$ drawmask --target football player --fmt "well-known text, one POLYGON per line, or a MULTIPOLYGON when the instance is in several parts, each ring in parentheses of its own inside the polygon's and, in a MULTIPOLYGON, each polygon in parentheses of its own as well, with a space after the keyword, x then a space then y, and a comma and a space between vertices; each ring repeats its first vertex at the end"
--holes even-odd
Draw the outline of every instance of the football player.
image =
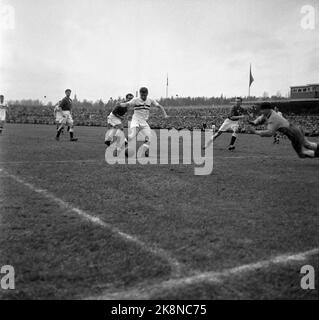
POLYGON ((260 109, 262 115, 255 120, 248 123, 255 126, 260 124, 264 124, 267 126, 266 130, 256 130, 252 127, 248 127, 248 131, 249 131, 262 137, 272 137, 276 131, 278 131, 287 137, 291 142, 294 149, 300 158, 312 158, 319 157, 319 146, 317 143, 311 142, 305 137, 303 130, 299 127, 292 124, 286 119, 274 110, 269 102, 265 102, 261 104, 260 109))
MULTIPOLYGON (((61 101, 60 101, 55 105, 54 106, 54 115, 57 131, 58 131, 60 127, 63 122, 64 118, 63 116, 62 109, 61 110, 60 105, 61 101)), ((62 132, 63 134, 63 130, 62 128, 62 132)))
POLYGON ((148 123, 150 109, 153 105, 161 110, 165 118, 168 118, 168 116, 163 106, 162 106, 156 101, 147 97, 149 92, 147 88, 143 87, 140 90, 140 97, 135 98, 128 102, 120 104, 123 107, 133 107, 134 111, 131 122, 130 127, 130 132, 128 136, 128 140, 131 140, 135 138, 137 133, 137 129, 141 130, 141 131, 145 138, 143 146, 145 151, 145 157, 149 157, 149 150, 151 139, 151 129, 148 123))
POLYGON ((70 142, 74 142, 78 141, 78 139, 74 137, 74 124, 71 112, 72 108, 72 101, 70 97, 71 93, 71 89, 66 89, 65 92, 66 95, 62 100, 59 106, 61 108, 63 117, 64 119, 60 126, 58 130, 57 129, 56 139, 58 142, 61 133, 62 133, 63 127, 66 123, 70 128, 69 132, 70 134, 70 142))
MULTIPOLYGON (((276 131, 276 133, 274 135, 274 139, 273 143, 275 144, 279 144, 280 142, 280 135, 278 131, 276 131)), ((278 107, 275 107, 274 109, 275 113, 276 111, 278 115, 283 116, 281 112, 279 111, 278 107)))
POLYGON ((7 105, 4 101, 4 95, 0 95, 0 133, 1 135, 4 128, 4 124, 6 120, 6 117, 7 105))
POLYGON ((241 106, 242 102, 242 98, 238 97, 237 97, 235 101, 236 102, 235 106, 232 107, 231 112, 228 118, 224 121, 222 125, 219 129, 212 137, 207 143, 204 149, 208 148, 221 134, 230 130, 232 131, 232 135, 230 143, 228 147, 228 150, 233 151, 235 148, 235 143, 237 138, 237 134, 239 127, 239 120, 244 119, 245 117, 244 112, 245 112, 243 108, 241 106))
MULTIPOLYGON (((128 110, 128 106, 123 106, 122 107, 120 103, 117 103, 115 107, 109 115, 107 119, 108 128, 105 135, 105 143, 108 148, 110 146, 112 142, 114 137, 116 137, 116 148, 114 152, 114 156, 117 156, 121 150, 123 145, 126 141, 123 131, 123 126, 122 122, 128 110)), ((125 103, 129 102, 130 101, 134 98, 133 94, 130 93, 126 95, 125 99, 125 103)))

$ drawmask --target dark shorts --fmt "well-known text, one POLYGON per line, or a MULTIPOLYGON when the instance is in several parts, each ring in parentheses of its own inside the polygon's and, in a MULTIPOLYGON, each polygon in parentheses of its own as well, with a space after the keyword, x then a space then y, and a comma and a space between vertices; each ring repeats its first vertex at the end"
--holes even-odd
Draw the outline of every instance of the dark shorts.
POLYGON ((303 157, 302 150, 305 144, 305 137, 304 133, 302 129, 292 124, 289 124, 291 125, 287 128, 280 128, 278 131, 286 135, 291 142, 293 147, 297 154, 301 157, 303 157))

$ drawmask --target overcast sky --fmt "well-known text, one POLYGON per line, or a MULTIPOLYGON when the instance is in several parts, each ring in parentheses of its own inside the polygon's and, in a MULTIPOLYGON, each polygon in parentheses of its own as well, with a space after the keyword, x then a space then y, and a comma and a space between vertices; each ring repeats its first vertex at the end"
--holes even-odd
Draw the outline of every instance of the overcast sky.
POLYGON ((0 91, 4 93, 7 99, 37 98, 42 99, 46 95, 48 100, 55 101, 63 96, 65 88, 70 87, 80 99, 94 100, 120 96, 130 91, 134 93, 138 87, 145 85, 149 87, 151 96, 155 98, 165 96, 166 74, 169 74, 169 95, 192 96, 247 95, 249 67, 251 61, 255 80, 251 90, 251 95, 260 95, 265 91, 274 94, 279 90, 284 96, 292 85, 319 82, 319 2, 314 0, 117 0, 1 0, 2 5, 11 5, 15 11, 15 24, 12 30, 2 30, 0 37, 0 91), (316 27, 313 31, 301 28, 302 6, 311 4, 316 8, 316 27))

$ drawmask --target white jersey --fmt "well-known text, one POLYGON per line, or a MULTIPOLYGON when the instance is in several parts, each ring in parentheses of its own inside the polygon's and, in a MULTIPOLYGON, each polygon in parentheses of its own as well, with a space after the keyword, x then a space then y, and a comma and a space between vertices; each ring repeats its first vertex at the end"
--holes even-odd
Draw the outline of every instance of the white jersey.
POLYGON ((278 129, 285 128, 289 128, 290 125, 288 120, 283 117, 273 110, 272 110, 269 116, 270 117, 267 117, 263 115, 257 118, 254 122, 256 125, 260 124, 265 123, 267 127, 267 130, 263 130, 266 132, 270 132, 275 133, 278 129))
POLYGON ((133 107, 134 109, 134 116, 140 119, 145 121, 148 120, 149 116, 149 113, 151 106, 159 106, 159 103, 156 101, 152 99, 148 98, 145 101, 140 98, 135 98, 128 102, 129 106, 133 107))
POLYGON ((0 121, 5 121, 6 117, 7 104, 4 102, 2 103, 0 103, 0 121))

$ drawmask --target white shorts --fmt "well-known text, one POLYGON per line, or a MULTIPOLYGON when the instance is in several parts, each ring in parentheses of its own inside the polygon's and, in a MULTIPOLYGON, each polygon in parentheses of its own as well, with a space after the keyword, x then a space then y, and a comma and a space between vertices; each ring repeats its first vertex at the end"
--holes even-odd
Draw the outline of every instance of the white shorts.
POLYGON ((223 132, 227 132, 225 131, 232 130, 233 132, 237 132, 239 128, 239 123, 238 121, 234 121, 230 119, 226 119, 222 125, 219 129, 218 131, 223 132))
POLYGON ((121 125, 122 124, 122 120, 114 115, 115 114, 111 113, 110 114, 107 118, 107 124, 108 124, 114 127, 117 126, 121 125))
POLYGON ((6 119, 6 110, 4 109, 0 109, 0 121, 5 121, 6 119))
POLYGON ((150 129, 150 127, 146 120, 139 117, 134 114, 133 115, 130 126, 130 128, 135 128, 146 129, 150 129))
POLYGON ((61 124, 64 120, 66 118, 64 118, 62 113, 57 113, 56 116, 56 120, 55 118, 56 123, 61 124))
POLYGON ((73 126, 73 119, 70 111, 62 111, 63 117, 63 119, 68 126, 73 126))

